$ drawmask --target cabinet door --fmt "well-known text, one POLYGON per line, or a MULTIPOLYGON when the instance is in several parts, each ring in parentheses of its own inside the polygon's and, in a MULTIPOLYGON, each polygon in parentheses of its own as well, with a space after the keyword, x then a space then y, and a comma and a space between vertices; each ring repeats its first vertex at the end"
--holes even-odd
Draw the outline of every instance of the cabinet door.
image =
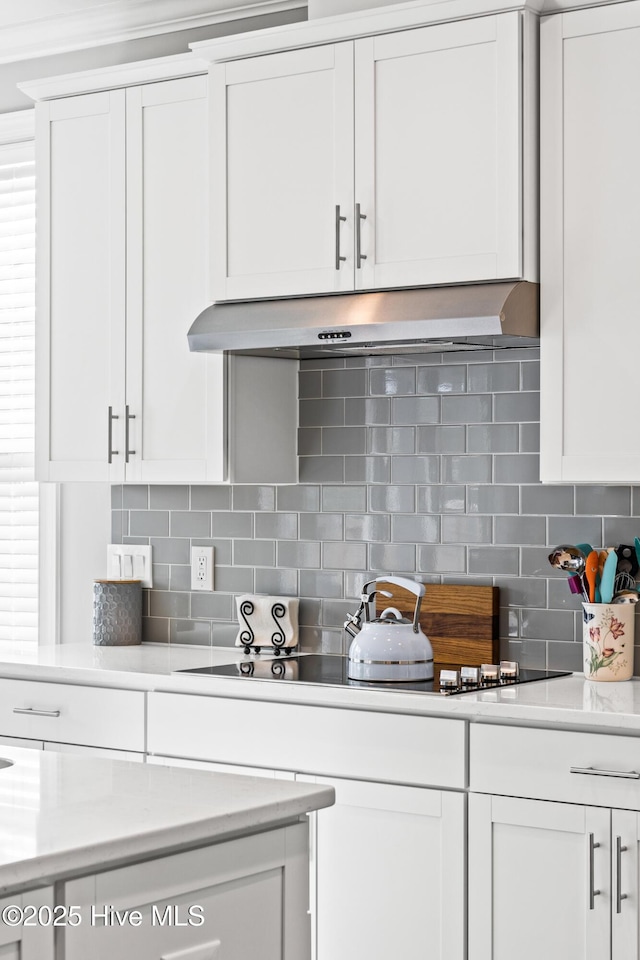
POLYGON ((541 477, 545 481, 634 483, 640 480, 640 439, 637 431, 630 430, 624 413, 628 386, 635 382, 640 351, 640 326, 636 321, 640 290, 640 177, 640 125, 629 121, 640 113, 640 2, 633 2, 571 12, 542 20, 541 38, 541 477), (587 377, 595 385, 596 399, 587 407, 583 394, 587 377))
POLYGON ((36 912, 29 910, 30 924, 13 927, 3 922, 0 926, 0 959, 5 960, 54 960, 54 928, 51 922, 54 904, 52 886, 0 900, 0 915, 8 907, 26 908, 33 907, 36 912))
POLYGON ((127 89, 127 411, 126 479, 138 481, 192 482, 225 479, 224 365, 222 356, 190 353, 187 342, 187 331, 198 313, 208 305, 208 219, 207 78, 202 75, 127 89))
POLYGON ((125 91, 114 91, 37 104, 36 112, 38 238, 37 265, 38 274, 36 384, 37 477, 41 480, 87 480, 116 481, 124 479, 123 426, 125 387, 125 91), (119 418, 110 422, 110 410, 119 418))
POLYGON ((312 899, 315 885, 315 935, 317 960, 351 960, 355 957, 379 960, 402 956, 403 960, 423 960, 427 955, 434 960, 461 960, 464 956, 464 855, 465 799, 462 794, 370 782, 300 777, 335 786, 336 805, 315 815, 315 872, 312 868, 312 899))
POLYGON ((610 955, 610 810, 600 808, 497 796, 469 794, 469 960, 539 960, 544 957, 548 960, 606 960, 610 955), (591 840, 594 844, 592 870, 590 866, 591 840))
POLYGON ((350 42, 270 55, 214 66, 212 70, 212 233, 213 297, 217 300, 339 291, 353 288, 353 46, 350 42))
POLYGON ((56 891, 65 903, 77 905, 84 922, 64 930, 64 960, 113 960, 120 957, 141 960, 309 960, 308 888, 308 834, 306 821, 285 828, 267 830, 261 833, 57 884, 56 891), (103 922, 101 918, 110 909, 131 920, 103 922), (139 911, 139 921, 132 916, 132 911, 139 911), (93 907, 95 923, 90 923, 93 907))
POLYGON ((615 960, 637 960, 640 941, 640 911, 638 905, 638 893, 640 889, 640 815, 637 811, 612 810, 612 876, 612 955, 615 960))
POLYGON ((365 218, 360 221, 362 262, 356 261, 357 288, 386 287, 519 277, 522 273, 521 153, 521 20, 516 12, 369 38, 357 41, 355 70, 356 176, 355 200, 365 218))

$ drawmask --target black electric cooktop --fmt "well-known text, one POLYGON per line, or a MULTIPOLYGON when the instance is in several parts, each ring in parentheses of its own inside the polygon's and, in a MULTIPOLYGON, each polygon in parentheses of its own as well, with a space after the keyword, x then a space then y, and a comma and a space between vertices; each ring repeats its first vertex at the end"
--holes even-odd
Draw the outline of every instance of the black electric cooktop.
POLYGON ((347 677, 348 658, 344 656, 315 654, 308 654, 259 659, 247 659, 231 664, 185 669, 177 672, 214 677, 226 677, 294 683, 298 682, 343 687, 350 687, 447 696, 494 689, 569 675, 568 671, 554 671, 521 669, 517 678, 493 682, 485 682, 440 690, 440 671, 448 669, 457 669, 445 664, 435 664, 434 681, 381 682, 353 680, 347 677))

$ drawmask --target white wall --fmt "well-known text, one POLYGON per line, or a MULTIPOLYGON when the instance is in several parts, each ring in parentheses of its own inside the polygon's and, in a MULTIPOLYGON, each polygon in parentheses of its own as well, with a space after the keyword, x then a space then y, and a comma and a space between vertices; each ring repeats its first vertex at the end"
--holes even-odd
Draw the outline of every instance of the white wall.
POLYGON ((107 576, 106 545, 110 542, 111 502, 110 485, 101 483, 64 483, 60 489, 59 539, 59 643, 92 642, 93 590, 93 580, 107 576))

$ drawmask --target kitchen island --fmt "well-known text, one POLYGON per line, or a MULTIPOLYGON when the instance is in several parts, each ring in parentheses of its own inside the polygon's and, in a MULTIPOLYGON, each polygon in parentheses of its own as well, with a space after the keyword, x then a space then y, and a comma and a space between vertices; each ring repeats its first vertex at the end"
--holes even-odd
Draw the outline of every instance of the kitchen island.
POLYGON ((333 789, 285 780, 270 780, 41 751, 3 747, 0 771, 0 937, 0 951, 13 947, 24 960, 124 957, 217 957, 303 958, 310 956, 307 813, 333 803, 333 789), (243 922, 250 904, 252 924, 243 922))

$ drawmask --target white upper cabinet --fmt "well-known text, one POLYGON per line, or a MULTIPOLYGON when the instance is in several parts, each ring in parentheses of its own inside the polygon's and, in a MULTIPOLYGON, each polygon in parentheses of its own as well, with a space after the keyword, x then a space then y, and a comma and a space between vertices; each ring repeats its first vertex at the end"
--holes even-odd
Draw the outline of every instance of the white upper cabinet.
POLYGON ((355 106, 356 203, 360 205, 360 250, 367 259, 356 259, 355 284, 358 289, 437 284, 521 277, 522 271, 521 172, 521 21, 518 13, 440 25, 361 40, 356 43, 355 106))
POLYGON ((353 45, 347 43, 250 59, 216 66, 212 75, 214 126, 212 142, 213 250, 213 284, 217 300, 347 290, 353 287, 353 101, 352 97, 353 45))
POLYGON ((541 476, 546 482, 640 482, 640 437, 625 414, 626 390, 635 381, 640 350, 640 326, 637 321, 640 298, 640 127, 635 119, 640 113, 640 2, 631 2, 555 15, 541 22, 541 476))
POLYGON ((38 248, 37 264, 36 405, 36 463, 39 480, 116 480, 122 477, 121 461, 109 453, 123 443, 118 421, 111 418, 124 415, 125 333, 125 94, 122 90, 81 96, 39 105, 36 115, 38 248))
POLYGON ((530 127, 524 110, 529 108, 532 20, 518 11, 214 64, 212 68, 212 231, 213 297, 217 300, 267 297, 524 277, 535 280, 534 238, 523 200, 523 180, 530 175, 530 127))
POLYGON ((222 358, 190 353, 185 336, 196 315, 207 306, 208 222, 206 203, 208 181, 207 118, 207 78, 199 76, 127 89, 127 361, 126 394, 129 416, 128 451, 125 455, 127 478, 139 481, 223 479, 224 469, 222 418, 215 412, 224 408, 222 358))
POLYGON ((39 480, 96 480, 116 482, 289 482, 296 479, 297 371, 296 361, 233 357, 189 352, 186 333, 195 318, 209 303, 209 213, 208 76, 203 74, 41 102, 37 104, 38 212, 39 217, 37 343, 37 468, 39 480))

